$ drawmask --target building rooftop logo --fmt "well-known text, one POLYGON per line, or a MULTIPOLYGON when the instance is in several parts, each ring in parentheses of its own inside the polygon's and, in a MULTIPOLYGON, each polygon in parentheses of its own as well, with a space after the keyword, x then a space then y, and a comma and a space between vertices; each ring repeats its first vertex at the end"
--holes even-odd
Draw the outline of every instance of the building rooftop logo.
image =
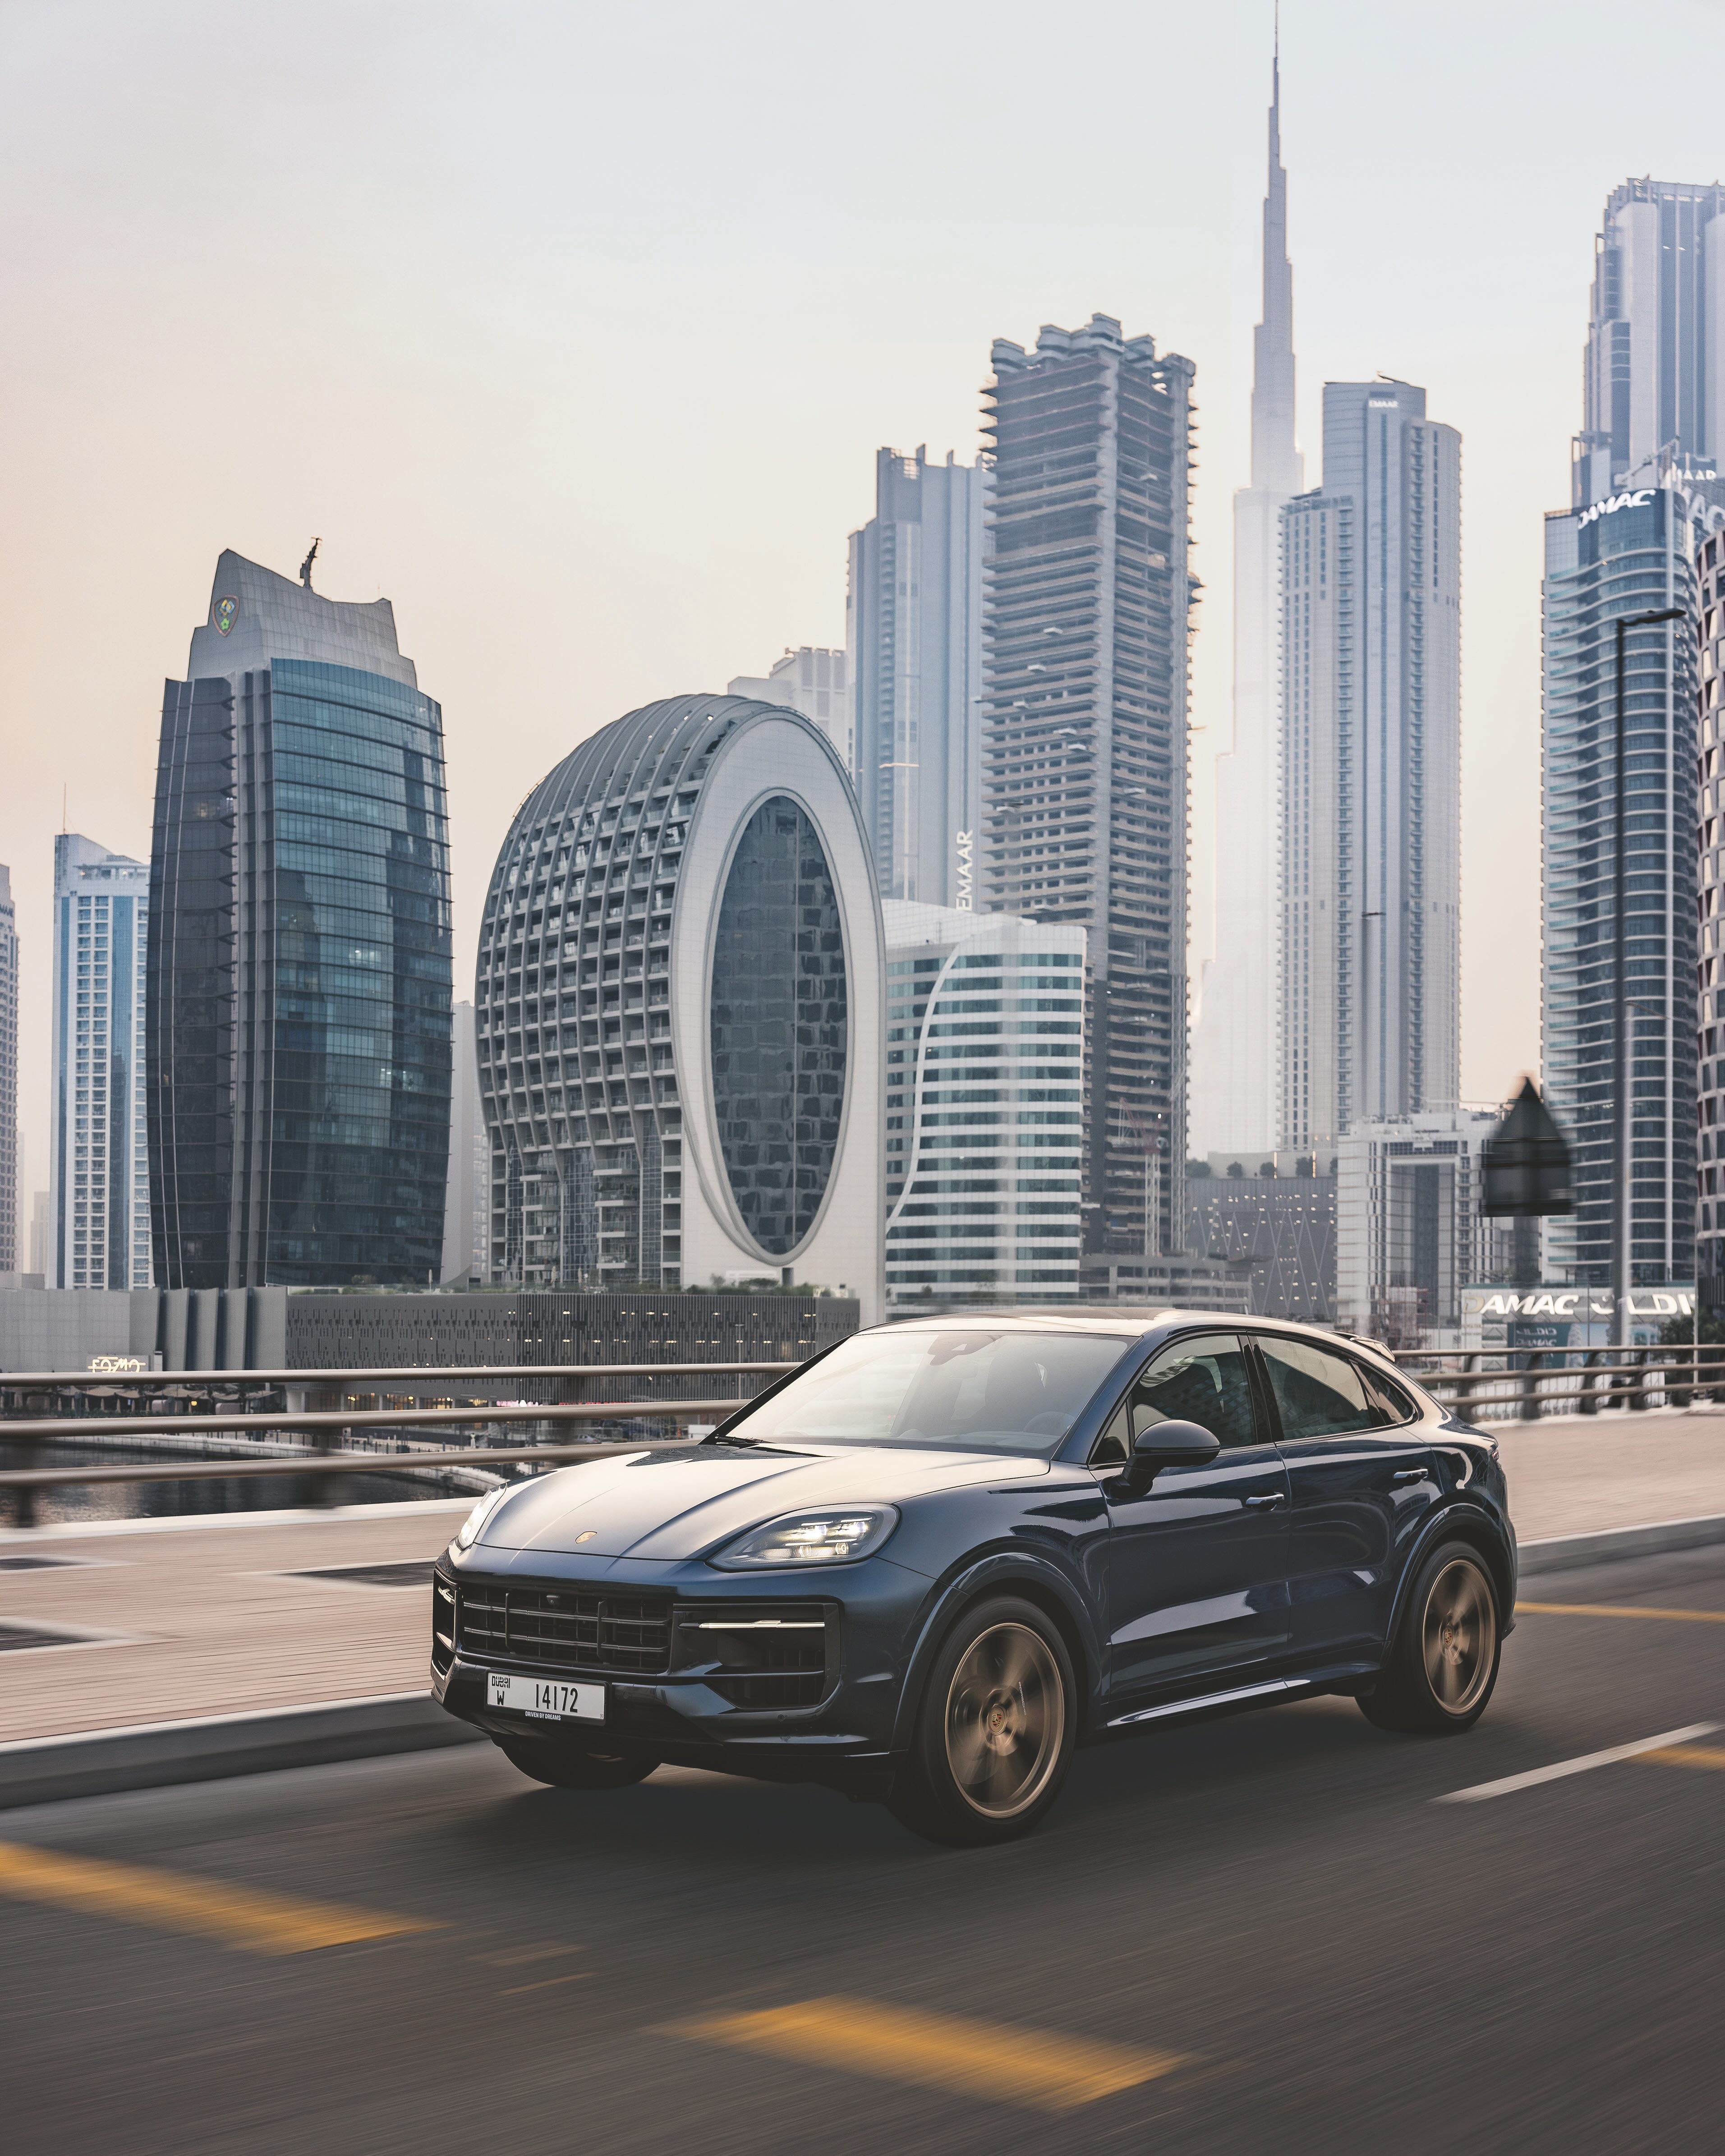
POLYGON ((239 604, 237 598, 233 596, 223 596, 217 600, 213 613, 213 622, 218 634, 224 636, 230 633, 238 614, 239 604))
POLYGON ((1656 489, 1643 488, 1625 492, 1595 502, 1582 512, 1578 519, 1578 527, 1584 526, 1605 516, 1614 514, 1625 508, 1644 506, 1652 501, 1656 489))

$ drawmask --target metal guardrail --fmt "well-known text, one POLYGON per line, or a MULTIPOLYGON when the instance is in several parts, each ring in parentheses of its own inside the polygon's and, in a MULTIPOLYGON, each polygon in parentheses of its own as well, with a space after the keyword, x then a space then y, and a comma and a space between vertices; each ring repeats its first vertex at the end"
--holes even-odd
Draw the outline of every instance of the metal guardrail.
POLYGON ((1685 1348, 1661 1345, 1639 1349, 1406 1350, 1393 1359, 1431 1396, 1465 1414, 1497 1409, 1525 1420, 1537 1419, 1556 1403, 1572 1402, 1582 1414, 1595 1414, 1604 1407, 1645 1411, 1659 1399, 1685 1407, 1698 1397, 1725 1396, 1725 1347, 1685 1348), (1458 1368, 1433 1368, 1435 1364, 1458 1364, 1458 1368))

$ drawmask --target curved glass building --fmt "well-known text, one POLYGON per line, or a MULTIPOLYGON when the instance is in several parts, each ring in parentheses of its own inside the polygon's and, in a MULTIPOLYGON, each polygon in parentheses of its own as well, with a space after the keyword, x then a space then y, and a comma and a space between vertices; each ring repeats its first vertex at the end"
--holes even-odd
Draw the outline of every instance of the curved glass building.
POLYGON ((157 1282, 171 1288, 428 1283, 440 1270, 451 1091, 451 918, 441 714, 398 649, 391 603, 341 604, 226 552, 218 562, 208 623, 193 634, 188 680, 166 684, 151 861, 146 1065, 152 1242, 157 1282))
POLYGON ((855 799, 836 752, 817 727, 791 710, 737 696, 670 698, 624 716, 582 744, 537 786, 516 818, 494 869, 481 930, 475 999, 480 1091, 492 1150, 491 1278, 522 1286, 694 1286, 763 1277, 850 1289, 869 1323, 880 1312, 882 944, 879 899, 855 799))

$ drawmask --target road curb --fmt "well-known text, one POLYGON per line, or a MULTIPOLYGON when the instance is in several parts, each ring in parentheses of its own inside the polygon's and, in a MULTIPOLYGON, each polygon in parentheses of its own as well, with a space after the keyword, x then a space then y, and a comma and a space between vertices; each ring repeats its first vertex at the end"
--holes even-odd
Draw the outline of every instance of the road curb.
POLYGON ((1725 1516, 1709 1516, 1521 1543, 1519 1552, 1519 1572, 1522 1578, 1644 1556, 1669 1553, 1725 1543, 1725 1516))
POLYGON ((85 1797, 485 1741, 480 1732, 447 1715, 426 1692, 410 1692, 0 1743, 0 1810, 85 1797))

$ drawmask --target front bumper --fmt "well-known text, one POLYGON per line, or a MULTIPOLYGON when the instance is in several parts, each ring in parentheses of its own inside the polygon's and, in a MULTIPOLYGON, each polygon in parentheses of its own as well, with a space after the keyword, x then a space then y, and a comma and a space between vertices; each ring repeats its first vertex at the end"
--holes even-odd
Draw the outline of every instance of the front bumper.
POLYGON ((434 1584, 431 1690, 445 1710, 495 1738, 590 1748, 635 1748, 666 1761, 766 1779, 821 1782, 875 1794, 890 1782, 891 1742, 910 1652, 932 1583, 882 1558, 807 1572, 792 1578, 722 1573, 701 1564, 658 1565, 487 1552, 484 1566, 454 1555, 439 1561, 434 1584), (543 1601, 591 1608, 597 1597, 634 1598, 670 1613, 663 1668, 639 1667, 655 1650, 626 1650, 637 1667, 616 1667, 616 1650, 544 1641, 543 1601), (544 1722, 488 1706, 486 1679, 492 1670, 604 1685, 604 1722, 544 1722), (811 1610, 824 1617, 819 1668, 756 1681, 748 1662, 753 1643, 809 1640, 811 1610), (807 1702, 788 1706, 762 1704, 763 1695, 807 1702), (510 1607, 500 1629, 495 1614, 504 1596, 510 1607), (534 1605, 525 1622, 513 1614, 521 1604, 534 1605))

